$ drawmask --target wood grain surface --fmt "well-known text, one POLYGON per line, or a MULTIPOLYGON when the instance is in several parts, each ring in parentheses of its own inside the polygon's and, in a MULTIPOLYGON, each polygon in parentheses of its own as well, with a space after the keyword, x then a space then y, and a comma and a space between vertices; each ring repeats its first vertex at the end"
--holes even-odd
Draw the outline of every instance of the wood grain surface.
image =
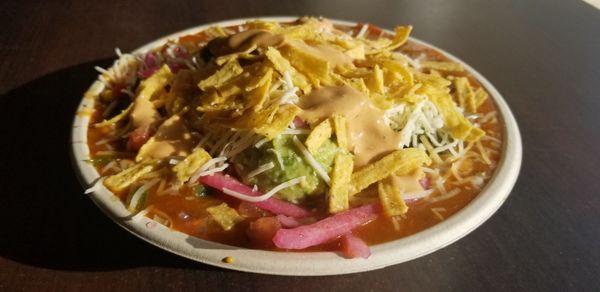
POLYGON ((600 11, 581 1, 471 1, 467 0, 409 1, 164 1, 23 1, 0 1, 0 291, 30 290, 89 291, 183 290, 188 291, 483 291, 600 291, 600 286, 600 60, 600 11), (511 107, 521 128, 524 145, 524 162, 518 182, 508 200, 489 221, 461 240, 437 252, 406 263, 376 271, 333 277, 282 277, 228 271, 189 261, 149 245, 114 224, 84 195, 71 166, 69 151, 69 129, 73 113, 82 93, 95 77, 94 65, 107 66, 112 60, 115 46, 128 51, 163 35, 206 22, 260 15, 317 15, 366 22, 389 28, 397 24, 413 24, 415 36, 445 49, 472 65, 498 88, 511 107))

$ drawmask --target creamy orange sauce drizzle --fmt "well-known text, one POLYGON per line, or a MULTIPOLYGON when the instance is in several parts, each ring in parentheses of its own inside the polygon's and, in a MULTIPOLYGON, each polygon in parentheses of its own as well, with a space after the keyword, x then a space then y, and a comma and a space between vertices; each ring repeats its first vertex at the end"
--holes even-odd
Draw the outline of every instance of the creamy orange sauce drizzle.
POLYGON ((384 121, 384 111, 376 107, 368 96, 348 86, 342 86, 338 87, 322 87, 301 98, 299 106, 304 110, 299 114, 301 118, 312 124, 337 114, 345 116, 348 123, 349 140, 355 157, 355 167, 359 168, 372 162, 391 151, 398 149, 400 138, 399 133, 390 128, 384 121))
POLYGON ((135 160, 140 161, 149 158, 161 159, 172 155, 183 156, 188 155, 195 144, 195 142, 186 126, 178 115, 174 115, 174 116, 165 121, 159 128, 153 138, 141 148, 135 160))

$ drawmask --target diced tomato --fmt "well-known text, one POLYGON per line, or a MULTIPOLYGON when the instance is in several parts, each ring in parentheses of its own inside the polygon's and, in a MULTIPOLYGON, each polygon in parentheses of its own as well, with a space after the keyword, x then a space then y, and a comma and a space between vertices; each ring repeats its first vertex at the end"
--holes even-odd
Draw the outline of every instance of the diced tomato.
POLYGON ((150 138, 153 132, 151 127, 149 126, 141 126, 136 129, 129 134, 129 138, 127 144, 127 148, 132 151, 138 151, 150 138))
POLYGON ((296 116, 293 121, 293 123, 295 127, 300 129, 304 128, 308 128, 307 122, 306 124, 300 117, 296 116))
POLYGON ((344 255, 348 258, 356 258, 361 257, 367 259, 371 254, 370 249, 366 243, 361 239, 351 234, 345 234, 341 239, 341 250, 344 255))
POLYGON ((247 230, 247 234, 251 242, 255 245, 259 247, 273 247, 274 245, 272 240, 277 231, 282 228, 282 227, 278 219, 274 217, 262 217, 250 223, 250 224, 247 230))
POLYGON ((419 180, 420 185, 425 189, 425 190, 430 189, 431 185, 430 179, 427 177, 425 177, 419 180))

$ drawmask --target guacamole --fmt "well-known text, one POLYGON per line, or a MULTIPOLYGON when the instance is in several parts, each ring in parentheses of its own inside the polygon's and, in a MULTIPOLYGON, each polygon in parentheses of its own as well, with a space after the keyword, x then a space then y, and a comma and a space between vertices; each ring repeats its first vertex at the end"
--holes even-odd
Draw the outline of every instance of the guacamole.
MULTIPOLYGON (((293 135, 280 135, 270 142, 263 145, 258 149, 254 147, 247 149, 236 158, 235 164, 236 170, 244 182, 249 185, 257 185, 261 191, 267 191, 282 183, 301 176, 305 176, 305 180, 301 183, 290 187, 280 191, 277 196, 280 198, 294 203, 302 201, 307 196, 311 196, 325 193, 327 188, 326 184, 320 178, 312 167, 306 162, 301 153, 294 144, 292 140, 293 135), (271 162, 276 166, 269 170, 248 179, 247 174, 261 165, 267 164, 271 162), (279 155, 284 168, 282 168, 277 156, 279 155)), ((335 155, 341 150, 332 140, 326 140, 313 156, 327 172, 331 171, 332 166, 335 155)))

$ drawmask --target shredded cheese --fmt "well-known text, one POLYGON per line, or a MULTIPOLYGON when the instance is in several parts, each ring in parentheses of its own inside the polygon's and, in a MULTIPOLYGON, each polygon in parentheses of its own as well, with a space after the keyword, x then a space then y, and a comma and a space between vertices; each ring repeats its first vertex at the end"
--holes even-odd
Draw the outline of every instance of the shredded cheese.
POLYGON ((285 170, 285 166, 284 165, 283 160, 280 153, 274 149, 272 148, 266 150, 269 152, 272 152, 274 154, 279 165, 281 170, 285 170))
POLYGON ((316 160, 308 150, 296 136, 293 137, 293 142, 301 152, 310 166, 314 169, 324 182, 328 185, 330 185, 330 178, 326 171, 323 168, 316 160))
POLYGON ((93 182, 92 186, 85 190, 84 193, 84 194, 88 194, 92 193, 101 189, 103 185, 103 182, 106 177, 98 177, 95 182, 93 182))
POLYGON ((135 191, 130 200, 128 207, 129 211, 133 212, 137 211, 135 210, 140 207, 140 201, 142 198, 144 193, 145 193, 154 185, 159 182, 159 179, 153 179, 140 187, 135 191))
POLYGON ((217 164, 223 162, 227 160, 227 157, 217 157, 209 160, 198 169, 190 178, 188 182, 188 186, 189 185, 195 184, 197 180, 201 175, 203 172, 217 164))
POLYGON ((224 193, 242 200, 250 202, 259 202, 267 200, 277 193, 283 189, 290 187, 299 183, 306 177, 302 176, 285 182, 278 185, 272 189, 268 192, 260 196, 249 196, 226 188, 222 188, 224 193))
POLYGON ((249 179, 260 174, 269 170, 275 167, 275 165, 273 162, 269 162, 259 166, 258 168, 248 173, 246 178, 249 179))

